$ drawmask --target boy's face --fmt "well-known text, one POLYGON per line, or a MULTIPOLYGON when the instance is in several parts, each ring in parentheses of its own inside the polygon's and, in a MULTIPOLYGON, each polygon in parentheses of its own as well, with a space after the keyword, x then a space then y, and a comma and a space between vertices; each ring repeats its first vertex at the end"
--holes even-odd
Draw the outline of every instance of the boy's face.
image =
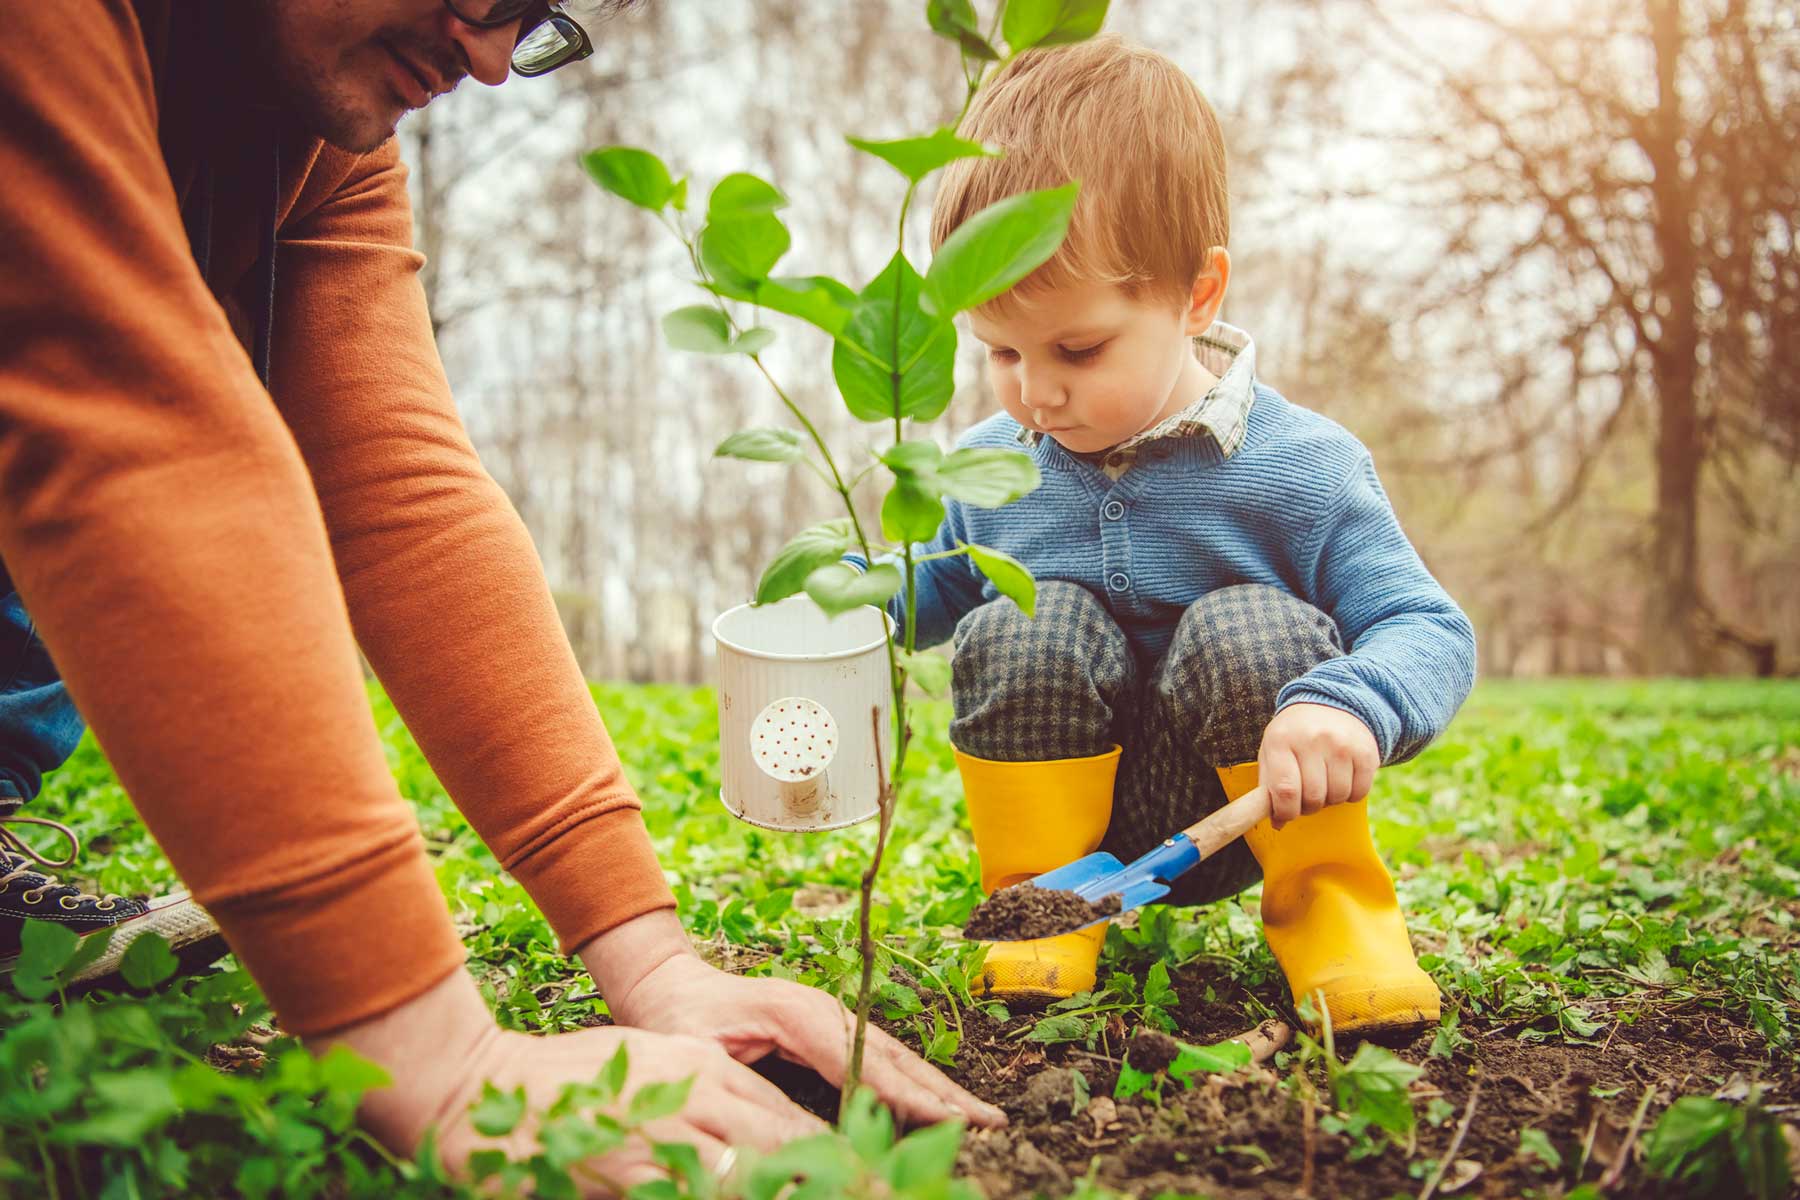
POLYGON ((973 334, 987 347, 988 375, 1005 411, 1026 428, 1046 433, 1071 452, 1091 453, 1111 447, 1177 413, 1202 396, 1213 380, 1196 359, 1190 340, 1210 325, 1224 293, 1225 258, 1221 250, 1186 302, 1148 296, 1137 299, 1111 284, 1078 284, 1042 291, 1011 303, 1004 315, 971 314, 973 334))

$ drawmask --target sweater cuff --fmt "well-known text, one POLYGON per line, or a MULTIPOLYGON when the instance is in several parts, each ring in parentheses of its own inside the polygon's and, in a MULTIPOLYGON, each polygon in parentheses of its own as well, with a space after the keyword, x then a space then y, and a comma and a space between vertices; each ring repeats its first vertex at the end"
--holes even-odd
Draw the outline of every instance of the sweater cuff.
POLYGON ((1402 731, 1402 724, 1398 713, 1373 693, 1361 690, 1348 694, 1322 690, 1309 684, 1304 677, 1282 689, 1278 697, 1276 711, 1297 703, 1318 704, 1338 709, 1358 718, 1369 728, 1377 743, 1380 759, 1383 765, 1389 764, 1402 731))
POLYGON ((530 894, 557 935, 562 952, 570 954, 600 934, 648 912, 675 906, 675 898, 668 886, 638 808, 634 806, 608 810, 580 823, 510 868, 510 873, 530 894))
POLYGON ((407 836, 347 868, 318 877, 301 889, 214 901, 206 905, 235 953, 262 989, 286 1031, 299 1036, 323 1033, 376 1017, 424 993, 462 965, 465 955, 416 828, 407 836))

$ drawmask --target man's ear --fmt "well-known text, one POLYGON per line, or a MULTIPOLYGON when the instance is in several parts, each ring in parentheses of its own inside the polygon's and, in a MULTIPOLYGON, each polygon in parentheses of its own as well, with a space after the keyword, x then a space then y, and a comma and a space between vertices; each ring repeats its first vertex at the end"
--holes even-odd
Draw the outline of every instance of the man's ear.
POLYGON ((1224 298, 1229 280, 1231 265, 1228 251, 1222 245, 1210 249, 1207 263, 1193 283, 1184 315, 1184 330, 1188 336, 1197 336, 1205 332, 1216 319, 1224 298))

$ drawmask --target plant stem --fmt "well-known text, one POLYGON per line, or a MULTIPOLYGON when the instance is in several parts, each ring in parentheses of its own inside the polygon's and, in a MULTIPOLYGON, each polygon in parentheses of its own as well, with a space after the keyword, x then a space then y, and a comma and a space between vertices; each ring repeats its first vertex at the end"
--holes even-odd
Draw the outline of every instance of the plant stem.
POLYGON ((878 773, 879 821, 876 845, 869 864, 862 877, 859 910, 859 951, 861 958, 861 974, 850 1060, 840 1095, 840 1113, 848 1112, 850 1101, 859 1083, 865 1045, 875 952, 870 919, 874 884, 883 859, 894 807, 893 785, 883 766, 880 709, 872 706, 871 715, 876 750, 875 757, 878 773))

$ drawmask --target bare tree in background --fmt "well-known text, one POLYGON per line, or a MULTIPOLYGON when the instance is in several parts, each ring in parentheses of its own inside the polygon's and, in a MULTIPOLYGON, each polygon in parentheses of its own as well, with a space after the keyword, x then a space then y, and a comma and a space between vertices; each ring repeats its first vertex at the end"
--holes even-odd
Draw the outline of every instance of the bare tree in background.
MULTIPOLYGON (((1791 475, 1800 458, 1800 272, 1794 246, 1800 191, 1800 38, 1791 8, 1768 0, 1594 0, 1520 12, 1470 0, 1418 3, 1369 0, 1320 6, 1318 37, 1338 43, 1329 70, 1307 63, 1317 89, 1313 136, 1336 127, 1387 145, 1401 172, 1366 187, 1369 198, 1401 209, 1442 238, 1414 259, 1391 264, 1406 293, 1391 310, 1412 334, 1411 352, 1482 367, 1481 393, 1430 397, 1438 419, 1461 424, 1460 445, 1443 465, 1452 469, 1503 461, 1520 469, 1531 493, 1550 469, 1558 478, 1517 521, 1523 532, 1541 532, 1575 509, 1615 443, 1645 431, 1654 457, 1649 524, 1635 539, 1646 581, 1635 665, 1654 673, 1696 674, 1714 660, 1708 647, 1736 645, 1762 675, 1775 670, 1775 640, 1722 608, 1710 589, 1700 530, 1704 486, 1717 486, 1729 522, 1749 529, 1779 518, 1793 499, 1765 486, 1771 457, 1791 475), (1342 65, 1362 59, 1429 86, 1423 113, 1373 104, 1381 129, 1348 118, 1371 94, 1369 68, 1342 65)), ((1617 613, 1599 613, 1597 621, 1618 628, 1617 613)))

